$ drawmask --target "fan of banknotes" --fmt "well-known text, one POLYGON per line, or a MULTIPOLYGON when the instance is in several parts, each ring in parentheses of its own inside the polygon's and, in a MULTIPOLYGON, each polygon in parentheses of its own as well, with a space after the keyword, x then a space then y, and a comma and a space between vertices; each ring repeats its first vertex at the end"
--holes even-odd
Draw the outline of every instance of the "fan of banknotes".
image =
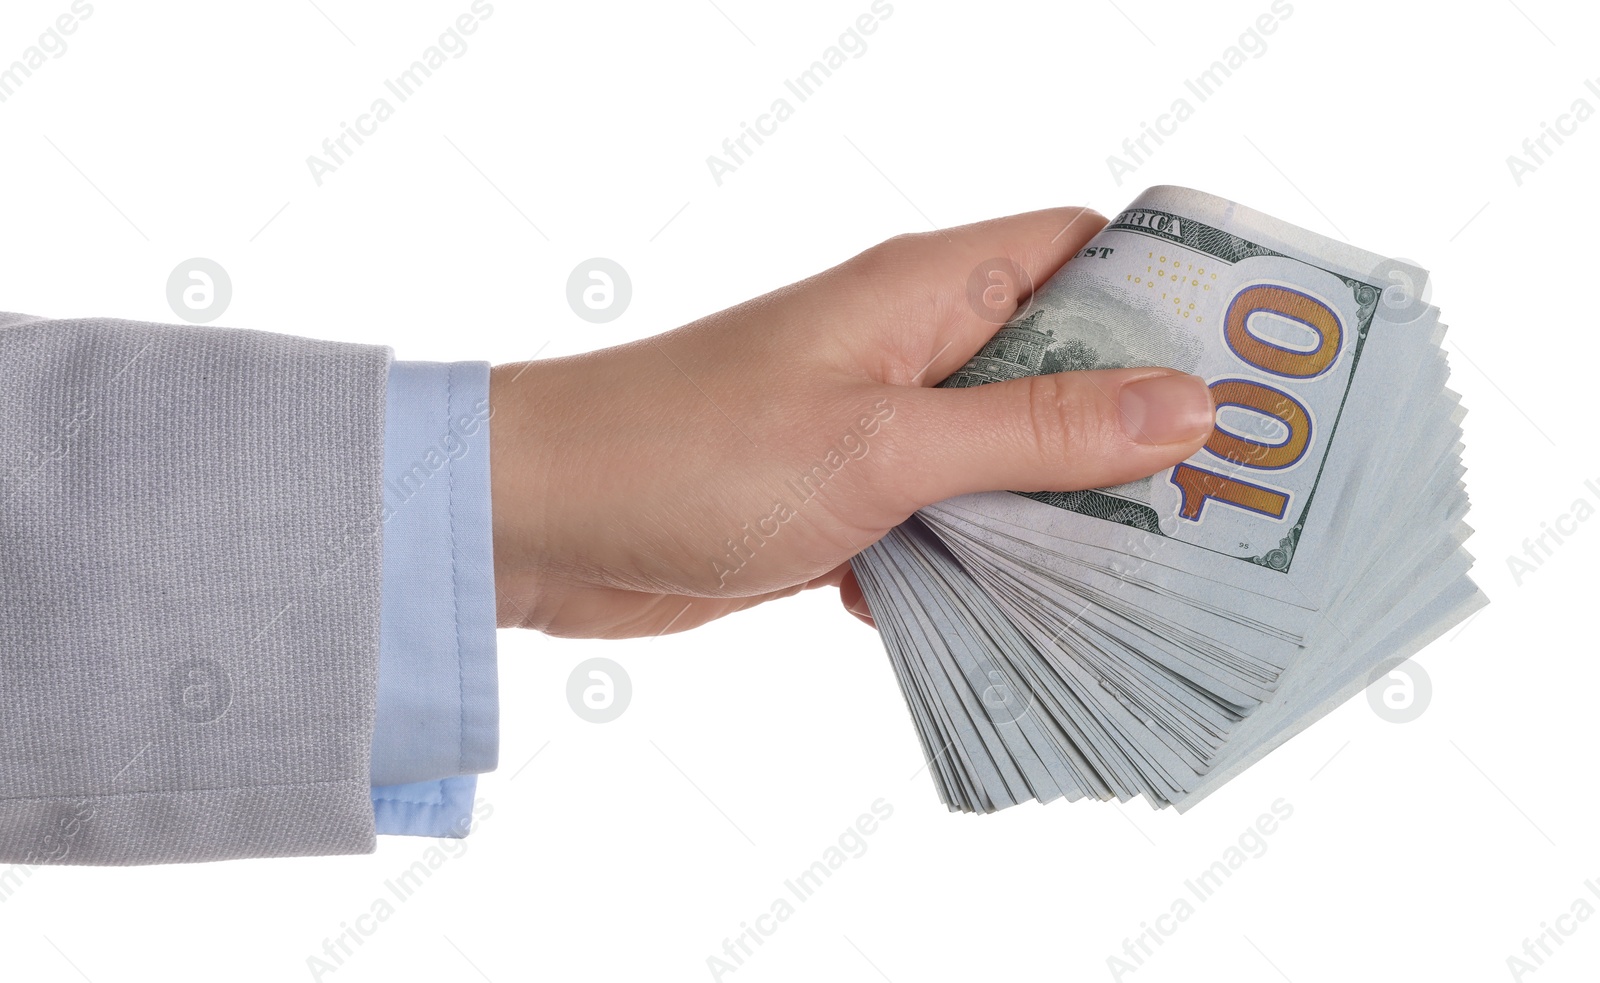
POLYGON ((1153 806, 1189 807, 1487 603, 1470 578, 1459 396, 1450 390, 1438 310, 1424 301, 1426 271, 1306 231, 1222 198, 1172 186, 1147 190, 1030 297, 974 358, 941 385, 958 388, 1056 371, 1160 364, 1207 379, 1218 409, 1215 433, 1195 457, 1147 479, 1090 491, 970 494, 926 508, 853 561, 943 798, 951 810, 991 812, 1026 800, 1145 797, 1153 806))

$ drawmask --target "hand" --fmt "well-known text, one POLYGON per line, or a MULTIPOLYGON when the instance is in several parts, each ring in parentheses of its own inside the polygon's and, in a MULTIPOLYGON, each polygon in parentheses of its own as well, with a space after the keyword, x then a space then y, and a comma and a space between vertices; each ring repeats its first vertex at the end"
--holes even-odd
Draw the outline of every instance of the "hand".
POLYGON ((1041 284, 1103 227, 1105 219, 1085 209, 1056 208, 886 241, 825 272, 653 338, 578 356, 495 367, 491 374, 491 455, 496 589, 500 623, 566 636, 625 637, 680 631, 806 588, 837 585, 848 608, 871 623, 847 561, 925 504, 979 490, 1072 490, 1117 484, 1153 473, 1195 454, 1211 432, 1215 411, 1203 381, 1162 367, 1080 371, 951 390, 930 388, 958 369, 997 329, 967 302, 967 277, 984 260, 1008 257, 1041 284))

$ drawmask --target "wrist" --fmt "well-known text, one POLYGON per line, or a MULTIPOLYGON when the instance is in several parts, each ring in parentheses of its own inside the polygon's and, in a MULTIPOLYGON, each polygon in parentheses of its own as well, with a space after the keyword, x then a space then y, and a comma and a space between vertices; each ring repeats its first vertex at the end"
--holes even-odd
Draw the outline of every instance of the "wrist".
POLYGON ((542 595, 539 572, 545 568, 543 534, 549 515, 550 442, 541 431, 543 413, 536 396, 546 374, 536 361, 493 366, 489 372, 491 499, 497 618, 500 627, 544 628, 537 611, 542 595))

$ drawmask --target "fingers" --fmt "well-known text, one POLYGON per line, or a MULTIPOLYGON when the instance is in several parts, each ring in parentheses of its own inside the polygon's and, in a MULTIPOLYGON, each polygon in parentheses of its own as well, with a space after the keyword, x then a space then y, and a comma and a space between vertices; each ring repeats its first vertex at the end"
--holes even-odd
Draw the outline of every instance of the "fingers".
POLYGON ((1160 367, 1066 372, 960 389, 901 389, 894 399, 903 416, 891 437, 897 466, 891 479, 917 508, 955 495, 986 490, 1075 490, 1120 484, 1172 466, 1197 452, 1212 432, 1215 412, 1209 390, 1200 378, 1160 367))
POLYGON ((1019 304, 1102 229, 1107 219, 1088 208, 1062 207, 1034 211, 938 231, 896 237, 866 251, 851 262, 870 274, 919 288, 918 300, 931 307, 916 318, 915 328, 926 331, 920 363, 908 369, 917 376, 893 381, 930 387, 955 371, 1017 311, 1019 304))
POLYGON ((840 599, 847 611, 870 627, 876 627, 863 593, 852 570, 845 574, 839 585, 840 591, 840 599))

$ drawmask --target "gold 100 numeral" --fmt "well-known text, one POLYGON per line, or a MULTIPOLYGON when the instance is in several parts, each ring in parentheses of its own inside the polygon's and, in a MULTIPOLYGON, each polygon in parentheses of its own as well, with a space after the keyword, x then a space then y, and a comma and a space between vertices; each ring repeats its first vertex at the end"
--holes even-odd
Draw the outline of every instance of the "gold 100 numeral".
MULTIPOLYGON (((1208 501, 1214 500, 1277 520, 1287 515, 1291 496, 1285 492, 1237 477, 1239 469, 1270 472, 1297 464, 1311 446, 1312 418, 1304 404, 1292 394, 1265 381, 1232 377, 1215 380, 1210 385, 1216 407, 1231 406, 1276 418, 1286 430, 1282 439, 1273 443, 1241 436, 1217 427, 1203 449, 1236 467, 1231 475, 1184 463, 1175 468, 1170 479, 1180 492, 1180 517, 1198 523, 1208 501)), ((1242 288, 1228 304, 1223 331, 1225 343, 1242 364, 1279 379, 1308 380, 1324 373, 1337 361, 1346 335, 1337 313, 1323 301, 1295 289, 1275 284, 1259 283, 1242 288), (1306 351, 1280 346, 1253 332, 1250 321, 1258 314, 1274 315, 1300 324, 1318 337, 1316 348, 1306 351)))

